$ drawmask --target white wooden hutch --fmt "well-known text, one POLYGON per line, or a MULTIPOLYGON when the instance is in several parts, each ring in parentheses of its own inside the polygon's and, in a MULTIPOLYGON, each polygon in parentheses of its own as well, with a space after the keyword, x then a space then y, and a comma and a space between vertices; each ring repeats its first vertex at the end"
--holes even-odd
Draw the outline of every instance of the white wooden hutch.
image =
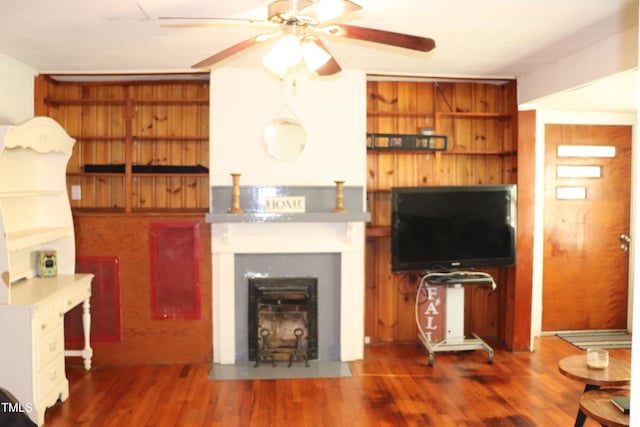
POLYGON ((65 372, 65 356, 83 356, 85 369, 90 369, 92 352, 89 342, 90 313, 89 306, 92 274, 75 274, 75 244, 73 223, 65 179, 66 166, 75 142, 58 123, 49 118, 37 117, 14 126, 0 126, 0 344, 0 386, 8 390, 20 401, 21 407, 38 425, 43 425, 45 409, 69 397, 69 387, 65 372), (64 351, 64 313, 83 303, 84 350, 64 351), (57 274, 51 277, 38 277, 36 266, 37 251, 57 251, 57 274))

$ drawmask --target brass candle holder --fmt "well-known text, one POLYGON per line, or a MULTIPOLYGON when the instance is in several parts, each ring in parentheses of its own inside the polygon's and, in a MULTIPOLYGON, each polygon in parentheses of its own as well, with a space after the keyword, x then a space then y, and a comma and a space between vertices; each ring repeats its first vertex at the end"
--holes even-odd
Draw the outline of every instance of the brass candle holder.
POLYGON ((336 206, 332 211, 332 212, 337 213, 344 213, 348 211, 344 208, 344 190, 343 192, 344 181, 334 181, 336 185, 336 206))
POLYGON ((231 173, 233 183, 232 194, 232 205, 228 212, 235 214, 240 214, 245 212, 240 206, 240 198, 239 179, 241 174, 235 173, 231 173))

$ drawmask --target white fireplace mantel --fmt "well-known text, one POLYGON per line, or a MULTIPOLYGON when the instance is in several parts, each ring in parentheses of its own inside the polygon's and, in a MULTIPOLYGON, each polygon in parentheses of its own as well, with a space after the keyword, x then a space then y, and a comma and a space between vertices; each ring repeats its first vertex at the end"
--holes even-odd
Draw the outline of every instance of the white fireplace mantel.
MULTIPOLYGON (((236 364, 236 333, 247 333, 236 329, 235 319, 236 305, 235 293, 236 273, 235 259, 238 254, 340 254, 340 360, 345 361, 362 359, 364 350, 364 258, 365 224, 370 218, 370 214, 363 211, 362 201, 349 200, 350 213, 332 213, 330 208, 317 207, 310 213, 280 214, 265 214, 250 205, 246 214, 229 214, 221 207, 207 215, 207 222, 211 223, 212 239, 213 295, 213 363, 236 364)), ((228 189, 221 189, 224 196, 217 195, 218 199, 228 200, 228 189)), ((357 198, 361 189, 353 189, 352 194, 357 198)), ((327 189, 310 189, 311 192, 327 192, 327 189)), ((216 199, 216 188, 212 198, 216 199)))
POLYGON ((235 333, 244 333, 235 329, 235 255, 239 254, 340 253, 340 357, 342 361, 363 359, 364 333, 364 255, 362 246, 365 238, 364 223, 222 223, 212 225, 213 269, 213 333, 214 363, 235 364, 235 333))

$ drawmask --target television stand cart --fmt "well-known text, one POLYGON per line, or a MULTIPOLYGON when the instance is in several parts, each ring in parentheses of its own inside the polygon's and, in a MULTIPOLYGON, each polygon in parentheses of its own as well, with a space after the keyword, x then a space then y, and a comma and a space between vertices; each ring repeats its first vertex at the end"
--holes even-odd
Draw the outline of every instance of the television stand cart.
POLYGON ((489 274, 480 272, 459 272, 443 273, 438 272, 428 273, 422 277, 416 296, 415 313, 419 333, 418 337, 428 352, 428 365, 433 366, 436 352, 453 351, 485 350, 488 354, 488 364, 493 363, 494 350, 483 340, 474 333, 472 338, 465 338, 464 333, 464 321, 465 285, 491 284, 493 289, 497 288, 494 280, 489 274), (431 295, 427 288, 436 285, 444 286, 446 290, 446 295, 444 319, 444 339, 436 343, 429 340, 420 321, 419 314, 421 297, 427 295, 427 299, 431 295))

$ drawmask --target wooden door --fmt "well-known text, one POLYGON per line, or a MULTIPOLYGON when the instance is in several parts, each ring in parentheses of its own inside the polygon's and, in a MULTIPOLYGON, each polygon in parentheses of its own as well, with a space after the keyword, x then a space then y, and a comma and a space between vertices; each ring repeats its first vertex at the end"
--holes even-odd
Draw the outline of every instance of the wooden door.
POLYGON ((545 125, 546 151, 542 326, 542 331, 613 329, 627 329, 628 274, 628 254, 624 248, 629 231, 631 140, 631 126, 587 125, 545 125), (592 153, 585 153, 585 146, 591 149, 592 153))

